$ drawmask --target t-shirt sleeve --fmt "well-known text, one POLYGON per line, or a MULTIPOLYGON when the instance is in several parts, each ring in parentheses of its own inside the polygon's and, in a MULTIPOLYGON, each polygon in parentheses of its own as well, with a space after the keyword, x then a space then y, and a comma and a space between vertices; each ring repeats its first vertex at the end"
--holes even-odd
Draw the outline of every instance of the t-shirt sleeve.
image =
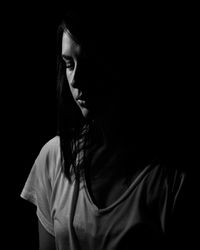
POLYGON ((54 231, 53 222, 51 214, 51 197, 52 189, 50 173, 49 168, 49 161, 50 161, 48 153, 45 147, 41 150, 41 151, 34 164, 31 170, 24 187, 21 194, 21 197, 29 201, 35 205, 36 205, 37 209, 37 216, 41 223, 48 232, 54 236, 54 231))

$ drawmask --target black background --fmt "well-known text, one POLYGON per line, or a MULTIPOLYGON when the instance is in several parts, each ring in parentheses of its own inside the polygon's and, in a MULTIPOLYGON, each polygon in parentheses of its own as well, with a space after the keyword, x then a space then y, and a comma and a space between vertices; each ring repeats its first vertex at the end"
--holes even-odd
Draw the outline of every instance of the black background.
POLYGON ((1 148, 3 148, 2 160, 1 191, 2 197, 1 201, 2 215, 2 228, 3 235, 1 244, 4 249, 38 249, 38 245, 37 220, 35 207, 27 202, 20 198, 20 194, 35 159, 44 143, 46 142, 56 134, 56 78, 55 74, 56 66, 55 54, 56 46, 56 28, 58 20, 57 14, 58 6, 48 3, 48 5, 42 5, 38 3, 30 2, 13 4, 11 2, 2 8, 3 15, 1 40, 2 44, 1 49, 2 58, 1 77, 1 99, 2 103, 1 107, 2 143, 1 148))
MULTIPOLYGON (((6 243, 5 249, 37 249, 37 220, 34 206, 20 198, 20 194, 32 165, 42 146, 56 134, 56 49, 56 30, 59 20, 59 13, 63 11, 61 2, 42 4, 28 2, 21 4, 9 3, 0 10, 3 14, 1 25, 1 93, 1 100, 2 150, 2 160, 1 191, 2 225, 3 233, 2 244, 6 243)), ((179 47, 178 64, 173 57, 171 61, 174 65, 176 80, 170 85, 164 83, 159 87, 165 94, 165 98, 170 97, 173 103, 169 110, 173 112, 174 121, 169 124, 176 128, 170 136, 175 138, 174 144, 172 143, 173 150, 187 167, 190 173, 194 171, 198 172, 198 161, 196 161, 198 136, 198 96, 197 63, 198 59, 196 47, 197 37, 195 6, 177 5, 149 6, 145 5, 140 7, 141 14, 144 9, 149 13, 165 14, 171 21, 170 25, 181 43, 179 47), (178 35, 177 30, 182 31, 178 35)), ((198 190, 193 186, 190 191, 198 190)))

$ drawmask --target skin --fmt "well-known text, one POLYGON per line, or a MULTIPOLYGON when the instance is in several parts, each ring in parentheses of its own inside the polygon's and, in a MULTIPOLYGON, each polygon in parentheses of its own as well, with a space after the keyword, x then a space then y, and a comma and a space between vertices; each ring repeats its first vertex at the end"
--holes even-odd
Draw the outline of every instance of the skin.
POLYGON ((63 34, 62 43, 62 57, 65 63, 66 67, 66 75, 68 82, 70 90, 74 100, 80 109, 84 117, 88 117, 90 110, 89 110, 87 97, 85 95, 83 88, 81 88, 81 84, 82 84, 79 80, 80 78, 83 83, 84 79, 84 75, 80 73, 82 72, 81 65, 81 57, 82 53, 81 46, 74 41, 71 37, 68 32, 64 32, 63 34))

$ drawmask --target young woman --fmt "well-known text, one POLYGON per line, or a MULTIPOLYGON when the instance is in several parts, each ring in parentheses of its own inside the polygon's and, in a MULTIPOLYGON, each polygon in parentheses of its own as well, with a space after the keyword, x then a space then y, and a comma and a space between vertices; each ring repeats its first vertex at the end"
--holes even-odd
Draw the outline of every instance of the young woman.
POLYGON ((39 224, 39 232, 40 250, 49 249, 70 250, 79 249, 105 250, 124 249, 142 249, 148 247, 163 249, 174 240, 173 232, 177 225, 175 218, 176 210, 181 199, 185 175, 180 169, 165 166, 159 162, 154 150, 156 143, 151 142, 155 132, 153 120, 153 113, 147 98, 139 84, 143 84, 137 70, 141 67, 133 61, 134 70, 130 71, 132 67, 129 58, 131 51, 139 47, 130 48, 130 42, 115 21, 111 21, 104 26, 102 20, 94 16, 88 16, 84 13, 76 15, 69 13, 58 28, 58 49, 57 53, 58 67, 58 135, 46 143, 40 152, 33 166, 21 195, 25 199, 36 205, 39 224))

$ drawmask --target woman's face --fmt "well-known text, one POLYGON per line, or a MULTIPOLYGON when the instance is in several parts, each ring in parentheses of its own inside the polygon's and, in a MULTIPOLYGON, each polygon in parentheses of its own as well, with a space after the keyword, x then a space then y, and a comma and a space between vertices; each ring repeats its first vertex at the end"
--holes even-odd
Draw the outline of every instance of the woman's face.
MULTIPOLYGON (((80 109, 84 117, 88 117, 92 112, 92 116, 105 115, 108 111, 110 104, 114 102, 110 100, 112 100, 115 87, 113 87, 111 78, 111 69, 110 64, 109 55, 105 46, 100 43, 97 51, 96 47, 95 42, 91 42, 87 41, 87 48, 80 45, 76 43, 67 31, 64 31, 62 39, 62 57, 64 61, 66 67, 65 71, 70 90, 74 100, 80 109)), ((114 99, 116 100, 116 95, 114 99)))
POLYGON ((87 98, 86 93, 84 90, 85 86, 84 86, 87 79, 85 70, 81 68, 83 64, 82 61, 82 49, 80 45, 76 43, 68 33, 67 31, 63 33, 62 42, 62 58, 64 61, 66 67, 65 71, 70 90, 74 100, 80 109, 84 117, 87 117, 89 113, 89 103, 87 98))

